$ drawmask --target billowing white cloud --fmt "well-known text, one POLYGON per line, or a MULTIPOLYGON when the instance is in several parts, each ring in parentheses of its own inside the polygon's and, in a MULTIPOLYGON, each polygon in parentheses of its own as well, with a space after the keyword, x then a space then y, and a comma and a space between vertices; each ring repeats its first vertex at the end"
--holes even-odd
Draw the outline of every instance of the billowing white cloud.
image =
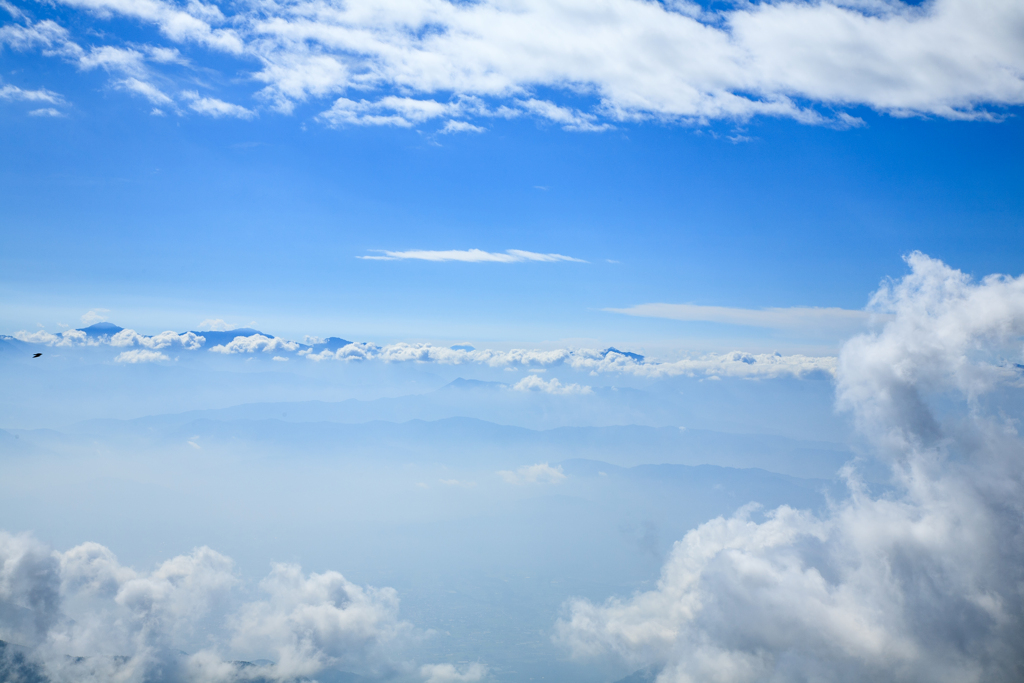
POLYGON ((272 653, 278 675, 284 678, 311 676, 331 664, 363 670, 374 669, 388 664, 387 646, 411 635, 411 625, 398 619, 398 598, 395 589, 362 587, 348 581, 338 572, 305 575, 296 564, 275 564, 269 576, 259 584, 267 599, 247 604, 233 619, 233 648, 255 657, 261 653, 272 653))
POLYGON ((392 251, 382 250, 380 255, 373 255, 357 256, 357 258, 368 260, 421 260, 439 262, 445 261, 510 263, 531 261, 546 262, 571 262, 586 263, 583 260, 559 254, 548 254, 512 249, 502 252, 488 252, 478 249, 467 250, 422 250, 392 251))
MULTIPOLYGON (((114 680, 133 683, 151 680, 159 672, 160 680, 229 683, 258 680, 283 682, 316 675, 329 665, 370 674, 389 674, 406 665, 393 657, 415 634, 412 625, 398 619, 398 599, 394 589, 357 586, 333 571, 305 575, 297 565, 275 565, 260 585, 262 595, 231 610, 229 597, 241 585, 230 559, 204 546, 168 560, 149 573, 122 566, 110 549, 95 543, 85 543, 65 552, 54 551, 27 535, 13 535, 0 531, 0 640, 26 645, 28 663, 42 667, 42 673, 55 683, 114 680), (270 657, 273 662, 240 668, 238 659, 264 660, 270 657), (180 651, 189 646, 193 655, 180 651)), ((461 675, 481 671, 472 667, 461 675)))
POLYGON ((270 353, 278 350, 289 351, 296 351, 299 347, 298 343, 284 340, 274 337, 269 337, 259 334, 247 336, 238 336, 226 345, 219 345, 212 347, 209 351, 224 354, 253 353, 259 351, 270 353))
POLYGON ((65 117, 64 113, 52 107, 48 107, 29 111, 28 116, 41 117, 56 118, 65 117))
POLYGON ((76 345, 98 344, 100 340, 95 340, 89 339, 85 333, 78 330, 71 330, 58 334, 53 334, 42 330, 30 333, 26 331, 15 332, 13 336, 18 340, 30 343, 43 344, 50 346, 57 346, 68 347, 76 345))
POLYGON ((188 350, 197 350, 206 342, 205 338, 192 332, 180 334, 171 331, 167 331, 151 336, 141 335, 131 329, 124 329, 110 337, 109 344, 116 347, 126 347, 137 345, 149 349, 162 349, 177 344, 188 350))
POLYGON ((711 520, 677 542, 654 589, 600 604, 581 599, 568 602, 556 636, 575 656, 613 656, 636 668, 652 668, 659 683, 702 681, 741 683, 771 680, 1002 681, 1015 681, 1024 666, 1024 593, 1024 546, 1017 541, 1024 531, 1024 450, 1010 406, 1018 406, 1022 383, 1020 338, 1024 335, 1024 278, 988 277, 979 283, 933 259, 910 255, 911 275, 885 286, 874 298, 870 309, 893 317, 880 332, 856 337, 842 348, 837 377, 839 407, 851 412, 875 454, 891 466, 893 491, 873 496, 852 467, 847 474, 851 497, 820 515, 783 506, 762 516, 756 506, 747 506, 732 517, 711 520))
POLYGON ((555 484, 563 481, 566 477, 560 466, 553 467, 546 463, 540 463, 535 465, 523 466, 514 471, 504 470, 497 473, 506 482, 510 484, 524 484, 547 483, 555 484))
POLYGON ((545 381, 536 375, 528 375, 510 387, 515 391, 528 392, 532 391, 556 395, 581 395, 593 393, 591 387, 574 383, 565 385, 561 384, 557 378, 553 378, 549 381, 545 381))
MULTIPOLYGON (((473 100, 487 103, 474 109, 473 116, 533 116, 578 131, 593 131, 634 120, 699 123, 714 119, 744 120, 759 115, 788 117, 804 123, 848 127, 864 123, 841 109, 862 106, 899 116, 925 115, 959 119, 998 118, 1002 107, 1024 103, 1024 54, 1019 37, 1024 11, 1018 0, 988 0, 982 8, 968 0, 937 0, 917 6, 893 1, 740 3, 712 11, 685 0, 657 3, 640 0, 562 1, 524 0, 513 5, 495 0, 468 3, 428 0, 384 3, 361 0, 245 1, 232 6, 230 16, 214 4, 157 0, 60 0, 61 4, 98 18, 123 17, 152 26, 173 44, 190 44, 239 58, 239 69, 258 63, 252 78, 264 86, 258 95, 280 112, 291 112, 297 103, 331 98, 333 105, 319 118, 329 125, 360 124, 411 125, 417 114, 388 109, 387 98, 411 99, 438 108, 473 100), (535 98, 537 90, 564 94, 575 106, 535 98)), ((57 33, 65 30, 53 21, 33 23, 18 13, 12 26, 2 28, 0 41, 20 49, 42 48, 60 56, 57 33)))
POLYGON ((133 364, 164 361, 169 360, 168 356, 162 352, 142 349, 135 349, 122 352, 115 357, 115 362, 133 364))

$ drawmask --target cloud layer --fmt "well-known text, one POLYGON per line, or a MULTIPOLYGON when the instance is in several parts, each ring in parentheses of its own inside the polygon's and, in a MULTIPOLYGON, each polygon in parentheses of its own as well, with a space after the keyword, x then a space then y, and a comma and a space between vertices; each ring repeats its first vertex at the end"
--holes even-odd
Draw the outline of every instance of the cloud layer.
POLYGON ((1024 334, 1024 280, 993 276, 978 283, 939 262, 916 253, 909 258, 912 274, 883 288, 873 299, 873 310, 894 316, 880 333, 856 337, 845 345, 838 366, 838 402, 851 413, 876 454, 891 466, 893 494, 873 497, 853 469, 848 472, 851 498, 821 516, 783 506, 763 515, 752 505, 730 518, 715 519, 688 533, 675 547, 654 590, 600 604, 572 600, 558 626, 558 639, 578 657, 615 657, 637 668, 653 667, 659 683, 823 680, 836 681, 1015 681, 1024 669, 1024 597, 1019 588, 1024 580, 1024 447, 1012 416, 1022 388, 1020 337, 1024 334))
MULTIPOLYGON (((448 365, 479 364, 494 368, 541 369, 563 367, 592 374, 605 373, 622 373, 651 378, 684 376, 717 378, 726 377, 757 378, 830 376, 835 372, 836 358, 799 355, 753 354, 736 351, 719 354, 712 353, 673 361, 660 362, 612 348, 604 349, 568 348, 548 350, 528 349, 492 350, 465 346, 445 347, 424 343, 398 343, 381 346, 365 342, 345 342, 337 348, 317 339, 315 344, 303 344, 246 330, 221 344, 207 343, 207 338, 194 332, 178 333, 168 331, 152 336, 142 335, 131 329, 124 329, 114 334, 90 335, 79 329, 56 334, 43 331, 14 333, 13 338, 24 342, 65 348, 79 346, 101 347, 106 345, 127 349, 114 358, 118 362, 148 362, 168 359, 160 350, 176 346, 188 352, 205 350, 228 356, 247 356, 258 353, 284 360, 291 353, 296 358, 316 362, 328 361, 402 363, 435 363, 448 365)), ((575 383, 563 384, 557 379, 545 380, 532 376, 517 382, 512 388, 517 391, 532 391, 562 395, 591 393, 591 387, 575 383)))
POLYGON ((1024 103, 1024 7, 1015 0, 938 0, 914 6, 895 1, 742 3, 711 10, 687 1, 599 0, 452 3, 445 0, 351 0, 243 1, 226 10, 203 2, 92 0, 59 0, 81 26, 93 21, 95 34, 110 35, 115 16, 150 28, 155 44, 138 45, 134 36, 100 42, 85 30, 77 38, 54 19, 35 20, 26 10, 10 7, 11 22, 0 29, 0 44, 63 59, 83 70, 105 69, 113 84, 162 108, 252 119, 260 108, 286 113, 312 101, 327 126, 366 125, 413 126, 436 120, 438 131, 479 130, 487 119, 529 116, 573 131, 600 131, 631 120, 698 123, 716 119, 743 121, 757 115, 788 117, 804 123, 848 127, 863 123, 843 109, 861 106, 898 116, 926 115, 957 119, 994 118, 1002 107, 1024 103), (224 68, 226 58, 232 73, 245 70, 257 89, 251 103, 236 104, 197 90, 181 71, 181 64, 224 68), (552 93, 552 99, 540 99, 539 91, 552 93))

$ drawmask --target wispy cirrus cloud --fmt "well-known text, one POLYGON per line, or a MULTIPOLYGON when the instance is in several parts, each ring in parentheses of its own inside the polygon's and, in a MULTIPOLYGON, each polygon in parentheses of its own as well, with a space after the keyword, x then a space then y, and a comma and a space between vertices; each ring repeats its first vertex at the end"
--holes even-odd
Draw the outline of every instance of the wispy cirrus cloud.
POLYGON ((534 261, 535 262, 565 262, 588 263, 585 260, 554 253, 541 253, 512 249, 501 252, 489 252, 478 249, 466 250, 416 250, 398 251, 380 250, 380 255, 364 255, 355 257, 360 259, 388 261, 395 260, 420 260, 438 262, 454 261, 463 262, 476 262, 509 263, 534 261))

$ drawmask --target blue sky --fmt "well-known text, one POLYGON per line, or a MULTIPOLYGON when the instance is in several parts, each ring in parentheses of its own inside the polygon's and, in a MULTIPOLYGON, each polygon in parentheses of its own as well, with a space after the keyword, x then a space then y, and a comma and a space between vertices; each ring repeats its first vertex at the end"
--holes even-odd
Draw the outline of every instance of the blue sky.
MULTIPOLYGON (((734 111, 649 95, 666 91, 657 84, 623 90, 620 76, 595 69, 586 88, 567 89, 557 78, 520 76, 515 56, 490 68, 510 82, 501 90, 463 76, 455 87, 419 83, 377 53, 360 55, 318 47, 355 75, 308 88, 281 105, 281 94, 302 67, 273 81, 259 75, 312 51, 289 44, 261 48, 248 6, 224 7, 225 21, 209 21, 213 34, 174 34, 163 14, 175 6, 96 2, 21 4, 8 12, 0 87, 20 89, 0 102, 4 223, 0 284, 4 292, 2 323, 7 330, 78 323, 83 311, 104 307, 118 323, 149 331, 194 329, 202 319, 219 318, 296 338, 315 333, 384 341, 416 339, 532 344, 577 339, 667 347, 819 350, 836 347, 835 334, 635 317, 605 311, 649 303, 679 303, 752 309, 800 306, 861 309, 882 278, 904 273, 903 255, 918 249, 971 273, 1021 273, 1022 127, 1013 84, 978 90, 953 81, 905 85, 909 104, 894 101, 885 78, 903 74, 930 55, 902 55, 849 93, 829 92, 829 73, 805 75, 802 85, 770 86, 796 95, 752 94, 734 111), (554 252, 588 262, 453 263, 360 260, 378 249, 554 252), (442 135, 444 116, 420 120, 381 104, 390 96, 447 106, 476 96, 491 113, 474 116, 466 107, 451 119, 487 130, 442 135), (576 117, 576 123, 529 112, 523 102, 544 102, 576 117), (68 32, 59 39, 23 38, 49 19, 68 32), (194 105, 199 96, 241 108, 216 117, 194 105), (340 120, 323 118, 333 102, 365 102, 340 120), (241 54, 212 46, 226 30, 247 45, 241 54), (367 125, 368 117, 401 116, 406 124, 367 125), (525 110, 510 119, 493 114, 502 106, 525 110), (360 68, 379 74, 369 85, 357 79, 360 68), (24 92, 49 92, 53 102, 28 99, 24 92), (771 110, 782 96, 792 111, 771 110), (162 94, 140 94, 143 82, 162 94), (634 107, 618 116, 609 107, 634 107)), ((916 10, 896 4, 875 13, 892 24, 916 10)), ((452 50, 420 43, 416 55, 425 61, 452 50)), ((685 86, 707 78, 681 69, 668 74, 685 86)), ((435 3, 387 6, 399 18, 435 3)), ((628 18, 634 5, 610 1, 604 8, 628 18)), ((958 7, 947 1, 931 8, 937 22, 958 7)), ((1016 46, 1010 41, 1004 54, 984 58, 1011 64, 1016 46)), ((979 67, 966 47, 960 76, 979 67)), ((731 22, 758 12, 724 9, 731 22)), ((349 27, 374 23, 357 17, 339 23, 349 27)), ((290 22, 289 5, 274 6, 290 22)))
POLYGON ((1 670, 22 654, 52 681, 348 681, 418 683, 841 680, 1016 683, 1024 666, 1024 506, 1021 376, 1024 329, 1024 4, 1019 0, 777 0, 696 4, 677 0, 0 0, 0 617, 1 670))

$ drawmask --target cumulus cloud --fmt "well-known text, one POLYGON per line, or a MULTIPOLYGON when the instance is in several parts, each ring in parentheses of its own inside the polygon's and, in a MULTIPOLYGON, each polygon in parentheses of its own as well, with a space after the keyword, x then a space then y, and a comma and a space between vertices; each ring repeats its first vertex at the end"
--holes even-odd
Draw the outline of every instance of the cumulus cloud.
POLYGON ((234 636, 231 645, 238 651, 253 654, 272 652, 279 677, 290 678, 313 675, 330 664, 362 670, 376 669, 388 663, 387 646, 411 635, 411 625, 398 619, 398 597, 395 589, 362 587, 348 581, 339 573, 333 571, 305 575, 299 566, 291 564, 275 564, 269 576, 259 584, 267 599, 247 604, 233 619, 234 636))
POLYGON ((176 345, 188 350, 197 350, 206 342, 205 338, 192 332, 180 334, 171 331, 167 331, 151 336, 141 335, 131 329, 126 328, 117 333, 110 338, 109 345, 117 347, 126 347, 137 345, 149 349, 161 349, 176 345))
POLYGON ((511 386, 511 390, 525 392, 538 392, 556 395, 574 395, 589 394, 593 392, 590 386, 584 386, 574 383, 566 385, 562 385, 556 377, 546 382, 536 375, 530 375, 511 386))
POLYGON ((357 586, 334 571, 306 574, 296 565, 275 565, 259 587, 262 594, 234 609, 230 598, 241 585, 230 559, 206 547, 172 558, 148 573, 123 566, 109 549, 96 543, 85 543, 65 552, 54 551, 28 535, 0 534, 0 639, 26 646, 27 661, 53 682, 117 680, 132 683, 154 680, 230 683, 245 681, 292 681, 317 674, 332 665, 367 674, 391 673, 399 666, 392 656, 414 633, 411 625, 398 619, 398 599, 394 589, 357 586), (238 659, 263 660, 270 656, 274 661, 241 668, 238 659))
MULTIPOLYGON (((713 10, 685 0, 660 3, 626 0, 548 2, 528 0, 511 5, 493 0, 469 3, 425 0, 386 4, 364 0, 245 1, 225 9, 195 0, 186 4, 159 0, 59 0, 64 6, 101 22, 92 32, 116 30, 106 19, 117 16, 155 27, 171 44, 188 44, 214 52, 207 66, 220 66, 225 55, 240 59, 232 72, 258 64, 251 78, 264 86, 258 95, 280 112, 291 112, 298 103, 330 98, 332 105, 318 118, 327 125, 413 125, 422 120, 441 118, 438 110, 455 106, 475 118, 530 116, 576 131, 599 131, 627 121, 702 123, 715 119, 743 121, 755 116, 787 117, 808 124, 850 127, 864 123, 842 109, 865 106, 897 116, 937 116, 953 119, 998 119, 1001 107, 1024 104, 1024 58, 1018 37, 1024 10, 1016 0, 989 0, 982 9, 968 0, 937 0, 917 6, 890 1, 737 3, 713 10), (537 98, 537 91, 549 92, 567 101, 537 98), (413 102, 406 111, 386 98, 413 102)), ((0 41, 18 49, 43 49, 59 57, 70 53, 56 46, 64 28, 52 21, 33 23, 18 13, 15 24, 2 30, 0 41)), ((225 110, 210 97, 207 112, 225 110)))
POLYGON ((488 252, 478 249, 467 250, 424 250, 392 251, 382 250, 380 255, 373 255, 357 256, 357 258, 368 260, 421 260, 439 262, 451 261, 468 262, 485 262, 510 263, 530 261, 547 262, 571 262, 586 263, 583 260, 559 254, 547 254, 511 249, 504 252, 488 252))
POLYGON ((784 506, 763 514, 753 505, 695 528, 676 544, 655 589, 600 604, 581 599, 569 601, 557 626, 557 639, 578 657, 613 657, 632 667, 654 670, 658 683, 701 681, 736 683, 768 680, 1015 681, 1024 669, 1024 597, 1018 588, 1024 580, 1024 496, 1024 447, 1012 415, 1023 388, 1020 339, 1024 332, 1024 278, 993 276, 978 282, 920 253, 908 257, 912 274, 879 290, 870 309, 893 317, 880 332, 854 337, 842 349, 837 376, 837 405, 851 413, 875 455, 890 465, 892 493, 873 496, 852 467, 847 470, 850 497, 821 515, 784 506))
POLYGON ((77 345, 98 345, 101 340, 91 339, 83 332, 78 330, 71 330, 58 334, 53 334, 42 330, 30 333, 26 331, 15 332, 13 336, 18 340, 30 343, 44 344, 48 346, 69 347, 77 345))
POLYGON ((56 118, 65 117, 64 113, 54 108, 50 107, 48 108, 44 108, 28 111, 29 116, 38 117, 56 118))
POLYGON ((132 364, 164 361, 169 360, 168 356, 162 352, 149 350, 136 349, 122 352, 115 357, 115 362, 132 364))
POLYGON ((503 470, 497 473, 506 483, 513 484, 558 483, 567 478, 560 466, 553 467, 546 463, 540 463, 535 465, 523 466, 514 471, 503 470))
POLYGON ((278 350, 295 351, 299 349, 299 343, 287 341, 274 337, 269 337, 259 334, 254 334, 249 336, 237 336, 229 343, 212 347, 210 351, 217 353, 226 354, 253 353, 259 351, 270 353, 278 350))

